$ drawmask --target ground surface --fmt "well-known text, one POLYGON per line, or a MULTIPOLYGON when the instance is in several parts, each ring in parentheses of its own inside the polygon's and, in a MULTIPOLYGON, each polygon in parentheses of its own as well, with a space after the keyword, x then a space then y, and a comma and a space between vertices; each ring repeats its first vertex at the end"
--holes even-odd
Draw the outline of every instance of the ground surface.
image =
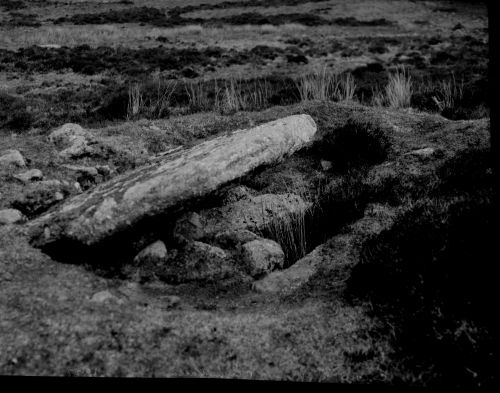
MULTIPOLYGON (((57 261, 30 244, 24 223, 0 226, 0 373, 9 375, 209 377, 342 382, 377 382, 415 384, 483 385, 496 381, 491 372, 492 354, 480 352, 489 345, 488 323, 452 329, 450 353, 463 345, 452 340, 467 337, 480 347, 438 364, 428 340, 429 356, 412 360, 398 339, 403 335, 387 310, 379 310, 374 297, 350 294, 356 283, 348 284, 353 269, 366 259, 365 242, 387 232, 423 202, 443 211, 469 200, 489 206, 491 173, 488 161, 489 131, 485 93, 487 62, 487 16, 484 4, 436 1, 229 1, 142 1, 22 1, 0 1, 0 73, 2 93, 15 98, 29 122, 6 120, 0 132, 0 152, 17 148, 27 160, 27 169, 41 169, 45 180, 60 180, 63 200, 82 192, 74 183, 89 192, 98 184, 147 162, 151 157, 181 145, 187 147, 230 130, 245 128, 293 114, 309 113, 319 127, 315 144, 278 164, 249 174, 231 186, 245 185, 258 195, 290 193, 318 197, 320 210, 307 223, 306 257, 296 269, 301 284, 281 292, 259 293, 252 278, 236 276, 221 281, 189 282, 176 285, 157 279, 140 282, 117 269, 121 261, 114 259, 112 268, 87 260, 80 264, 57 261), (180 83, 233 76, 275 78, 278 84, 326 63, 335 72, 351 71, 357 82, 356 103, 297 102, 282 92, 258 111, 195 111, 187 107, 182 87, 168 117, 125 121, 129 83, 148 79, 153 70, 180 83), (413 109, 398 110, 360 105, 371 103, 372 88, 384 88, 388 69, 406 63, 415 80, 428 81, 430 88, 415 91, 413 109), (62 158, 47 136, 50 129, 72 120, 89 128, 101 147, 98 153, 73 159, 62 158), (468 98, 446 119, 432 103, 433 85, 454 73, 457 79, 464 78, 468 98), (107 166, 106 173, 88 177, 67 168, 63 165, 107 166), (237 17, 247 12, 244 23, 237 17), (324 160, 334 166, 325 170, 324 160), (351 138, 349 129, 360 134, 351 138)), ((26 184, 13 177, 22 169, 0 167, 0 209, 16 207, 30 220, 60 205, 51 188, 36 181, 26 184)), ((471 323, 477 320, 466 314, 456 321, 471 323)), ((434 327, 446 339, 449 331, 434 327)), ((398 261, 398 254, 387 260, 398 261)))

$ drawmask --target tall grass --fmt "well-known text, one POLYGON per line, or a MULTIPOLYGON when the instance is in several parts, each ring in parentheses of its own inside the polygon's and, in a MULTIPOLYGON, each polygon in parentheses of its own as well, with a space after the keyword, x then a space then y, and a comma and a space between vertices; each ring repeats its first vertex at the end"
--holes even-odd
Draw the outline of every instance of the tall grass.
POLYGON ((396 70, 396 72, 389 75, 389 81, 385 88, 385 100, 388 106, 394 108, 410 108, 413 89, 411 77, 405 67, 401 68, 396 70))
POLYGON ((303 75, 296 80, 296 84, 300 97, 301 101, 317 100, 328 101, 351 101, 353 100, 356 87, 353 76, 349 73, 341 76, 330 71, 324 67, 321 71, 317 71, 303 75))
POLYGON ((233 113, 237 111, 252 110, 260 110, 268 107, 270 98, 273 93, 272 89, 267 80, 257 80, 250 82, 240 78, 233 77, 223 82, 222 87, 217 80, 213 80, 213 84, 201 81, 187 82, 185 88, 188 98, 188 104, 190 112, 213 111, 225 114, 233 113))
POLYGON ((441 113, 448 110, 452 110, 463 100, 464 92, 464 83, 463 79, 459 82, 456 81, 454 73, 451 80, 443 81, 440 82, 437 87, 437 95, 433 96, 432 98, 441 113))
POLYGON ((310 246, 309 242, 311 218, 319 208, 318 202, 320 193, 319 188, 315 193, 305 189, 303 186, 292 185, 286 193, 299 196, 304 203, 303 206, 281 204, 275 205, 271 202, 267 201, 262 203, 262 216, 265 220, 265 226, 260 235, 275 241, 281 246, 285 255, 285 268, 289 266, 305 256, 309 252, 310 246), (271 216, 265 213, 269 211, 280 212, 271 216))
POLYGON ((216 94, 220 98, 217 103, 219 111, 223 113, 233 113, 237 111, 247 109, 248 104, 246 98, 243 94, 241 86, 242 84, 241 80, 238 80, 234 78, 230 78, 229 81, 226 81, 222 90, 222 94, 216 94))
POLYGON ((128 120, 143 117, 150 119, 156 119, 168 116, 171 105, 171 97, 175 89, 177 81, 163 79, 159 73, 154 73, 151 80, 143 84, 135 83, 129 86, 128 96, 127 115, 128 120))
MULTIPOLYGON (((208 84, 204 83, 200 81, 196 81, 187 83, 186 82, 185 89, 188 96, 188 105, 191 113, 208 111, 212 109, 214 105, 210 98, 210 93, 209 89, 208 84)), ((216 91, 217 86, 215 81, 214 84, 214 91, 216 91)))

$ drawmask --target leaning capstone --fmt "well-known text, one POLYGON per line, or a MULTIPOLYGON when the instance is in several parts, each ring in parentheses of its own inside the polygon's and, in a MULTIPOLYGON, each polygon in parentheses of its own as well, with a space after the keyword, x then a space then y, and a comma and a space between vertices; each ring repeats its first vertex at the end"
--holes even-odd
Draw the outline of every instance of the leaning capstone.
POLYGON ((33 169, 14 175, 13 177, 19 180, 24 183, 28 183, 32 181, 36 181, 44 179, 43 178, 43 172, 38 169, 33 169))
POLYGON ((17 150, 11 149, 7 150, 6 150, 0 154, 0 168, 5 168, 10 166, 14 166, 23 168, 26 167, 26 162, 24 158, 21 153, 17 150))
POLYGON ((310 115, 294 115, 246 130, 240 130, 206 141, 188 149, 176 151, 168 155, 162 156, 147 165, 115 177, 107 182, 102 183, 91 191, 75 196, 69 200, 58 210, 34 220, 29 228, 32 242, 38 248, 63 239, 82 245, 91 246, 101 242, 120 232, 131 231, 140 221, 159 215, 165 216, 178 212, 180 207, 187 202, 202 197, 264 165, 275 163, 305 146, 311 142, 316 132, 316 126, 310 115), (49 228, 50 236, 44 236, 44 228, 49 228))
POLYGON ((242 246, 243 259, 249 272, 252 277, 256 277, 264 275, 270 272, 276 268, 282 268, 284 263, 285 254, 279 244, 269 239, 258 239, 247 243, 242 246))
POLYGON ((5 225, 18 223, 24 220, 24 216, 19 210, 15 209, 2 209, 4 210, 0 210, 0 225, 5 225))

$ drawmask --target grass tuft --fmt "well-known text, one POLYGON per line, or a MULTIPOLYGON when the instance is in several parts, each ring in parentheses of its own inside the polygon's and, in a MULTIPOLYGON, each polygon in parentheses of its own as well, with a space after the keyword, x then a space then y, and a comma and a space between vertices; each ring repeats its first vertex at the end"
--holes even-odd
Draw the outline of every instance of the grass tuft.
POLYGON ((171 104, 171 97, 175 90, 177 82, 170 80, 166 80, 161 77, 159 73, 154 73, 152 79, 142 84, 136 83, 130 85, 128 93, 127 120, 143 117, 150 119, 157 119, 169 116, 171 104))
POLYGON ((302 101, 316 100, 329 101, 351 101, 353 100, 356 87, 354 79, 350 73, 340 76, 329 71, 324 67, 321 71, 317 71, 307 74, 305 74, 296 80, 296 85, 299 92, 301 102, 302 101))
POLYGON ((410 107, 412 94, 413 94, 413 89, 411 77, 406 69, 403 67, 399 69, 394 73, 389 75, 389 80, 387 85, 385 89, 385 100, 388 106, 394 108, 406 108, 410 107))
POLYGON ((438 108, 441 113, 445 113, 454 110, 460 103, 463 99, 464 95, 464 83, 463 78, 460 83, 456 81, 455 77, 453 74, 451 79, 446 81, 441 81, 437 86, 437 90, 436 94, 432 97, 434 102, 438 108))

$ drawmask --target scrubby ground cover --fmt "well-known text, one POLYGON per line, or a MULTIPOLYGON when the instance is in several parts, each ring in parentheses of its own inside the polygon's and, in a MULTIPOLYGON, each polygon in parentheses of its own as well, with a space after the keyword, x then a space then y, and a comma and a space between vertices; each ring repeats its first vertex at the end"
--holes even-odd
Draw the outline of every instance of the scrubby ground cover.
MULTIPOLYGON (((294 291, 259 293, 250 277, 237 275, 218 281, 176 282, 153 266, 139 273, 131 261, 139 250, 101 250, 108 255, 121 255, 111 263, 97 263, 83 255, 83 264, 68 264, 76 250, 39 250, 30 244, 23 224, 0 226, 0 373, 18 375, 215 377, 431 386, 478 387, 497 385, 494 316, 493 232, 497 206, 493 199, 487 93, 488 46, 485 5, 481 2, 324 0, 304 2, 296 0, 185 1, 38 1, 0 1, 0 153, 15 148, 26 158, 27 167, 42 170, 44 181, 23 182, 10 167, 0 168, 0 209, 17 208, 28 221, 55 209, 65 200, 172 150, 188 147, 235 129, 246 128, 293 114, 309 113, 318 125, 318 141, 280 163, 253 172, 228 187, 244 187, 257 196, 296 194, 308 203, 308 210, 270 221, 257 235, 277 241, 285 255, 283 270, 314 259, 314 273, 294 291), (70 120, 90 129, 95 139, 92 152, 71 160, 63 158, 46 136, 54 128, 70 120)), ((226 203, 226 187, 190 209, 216 209, 226 203)), ((166 232, 172 226, 160 223, 155 234, 166 241, 170 252, 182 248, 166 232)))
MULTIPOLYGON (((398 67, 405 66, 413 82, 410 106, 420 110, 438 112, 452 119, 480 118, 488 113, 486 98, 488 47, 485 4, 481 3, 456 2, 445 8, 442 2, 372 1, 369 6, 362 1, 351 2, 347 8, 341 1, 301 2, 269 2, 247 1, 182 4, 155 2, 44 2, 5 2, 1 9, 0 59, 2 78, 2 92, 25 102, 32 119, 31 126, 45 131, 65 121, 76 121, 91 125, 106 119, 123 120, 127 119, 126 104, 117 113, 108 105, 129 100, 129 90, 136 84, 147 86, 153 72, 159 72, 162 79, 179 81, 168 106, 201 110, 214 109, 214 101, 202 105, 191 101, 184 86, 207 84, 208 95, 216 95, 215 81, 243 80, 244 91, 254 80, 269 79, 283 82, 270 84, 265 94, 273 98, 261 103, 259 107, 298 102, 301 94, 288 82, 314 70, 319 73, 324 66, 331 75, 351 73, 355 84, 352 98, 364 104, 385 103, 377 97, 377 92, 384 92, 389 76, 398 67), (28 22, 35 15, 37 26, 16 25, 16 20, 28 22)), ((164 111, 162 116, 169 116, 176 111, 164 111)), ((262 94, 257 87, 251 95, 262 94)))

